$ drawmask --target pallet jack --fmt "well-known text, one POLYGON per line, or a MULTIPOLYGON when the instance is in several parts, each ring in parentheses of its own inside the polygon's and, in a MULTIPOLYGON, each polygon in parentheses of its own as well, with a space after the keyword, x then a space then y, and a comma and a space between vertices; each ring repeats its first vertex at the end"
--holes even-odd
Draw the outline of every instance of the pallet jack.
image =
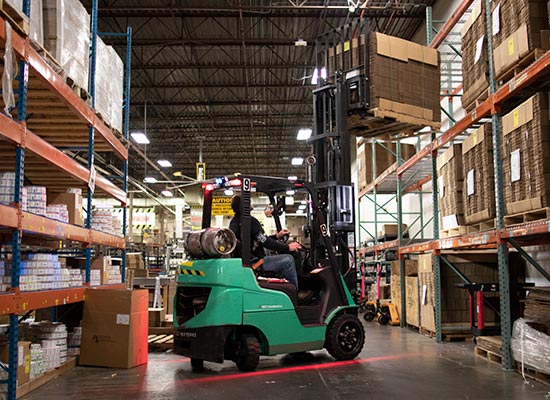
POLYGON ((365 321, 370 322, 376 318, 377 322, 381 325, 386 325, 390 322, 392 326, 400 325, 399 314, 396 305, 391 303, 383 304, 380 303, 380 296, 381 270, 382 266, 381 262, 376 262, 376 278, 377 292, 376 301, 367 301, 367 297, 365 291, 365 264, 362 262, 361 267, 362 278, 361 285, 361 295, 360 310, 366 312, 363 316, 365 321))

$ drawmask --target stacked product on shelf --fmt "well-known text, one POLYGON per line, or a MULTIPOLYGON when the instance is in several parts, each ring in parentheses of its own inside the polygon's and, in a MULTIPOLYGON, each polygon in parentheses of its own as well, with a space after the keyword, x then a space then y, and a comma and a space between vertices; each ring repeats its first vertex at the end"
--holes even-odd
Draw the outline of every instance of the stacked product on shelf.
POLYGON ((103 207, 96 207, 92 212, 92 229, 106 233, 110 234, 115 235, 116 233, 114 229, 113 215, 112 208, 103 207))
POLYGON ((80 350, 82 334, 82 327, 74 327, 72 333, 71 331, 68 335, 67 350, 67 355, 70 356, 77 356, 80 354, 80 350))
POLYGON ((50 204, 65 205, 68 211, 68 223, 81 226, 83 225, 82 206, 83 203, 82 198, 82 193, 81 189, 75 188, 68 188, 65 193, 54 194, 50 204))
POLYGON ((46 187, 42 186, 26 186, 27 198, 27 205, 26 209, 28 212, 40 215, 46 215, 46 206, 47 200, 46 187))
POLYGON ((32 333, 33 341, 40 342, 42 348, 45 365, 47 371, 60 367, 63 364, 67 362, 67 330, 65 325, 60 323, 41 322, 37 323, 31 324, 30 331, 32 333))
POLYGON ((464 24, 461 31, 462 57, 462 72, 463 94, 461 98, 463 108, 470 112, 476 105, 476 100, 481 97, 486 98, 481 94, 486 92, 489 85, 488 72, 488 64, 487 41, 485 33, 486 29, 486 13, 484 1, 477 0, 474 4, 471 14, 464 24))
POLYGON ((63 222, 68 223, 69 221, 69 215, 67 205, 63 204, 51 204, 46 207, 46 216, 49 218, 57 220, 63 222))
MULTIPOLYGON (((382 173, 397 161, 396 153, 398 143, 394 142, 375 140, 366 140, 357 150, 357 163, 358 183, 359 189, 362 189, 375 179, 374 178, 382 173), (373 146, 374 150, 376 159, 375 161, 373 157, 373 146)), ((401 157, 403 161, 410 159, 416 152, 415 146, 409 144, 401 143, 401 157)))
MULTIPOLYGON (((400 278, 401 274, 400 267, 400 261, 391 261, 391 303, 395 305, 400 316, 402 315, 401 308, 401 282, 400 278)), ((418 287, 418 260, 414 259, 405 259, 405 269, 404 267, 407 288, 410 286, 416 288, 418 287)), ((408 291, 407 293, 407 298, 411 297, 408 291)), ((412 296, 413 301, 417 296, 412 296)), ((407 316, 407 321, 409 320, 409 316, 407 316)), ((416 316, 416 324, 418 319, 416 316)))
POLYGON ((44 356, 44 352, 41 345, 38 343, 32 343, 30 347, 30 379, 34 379, 46 373, 47 371, 47 367, 44 356))
MULTIPOLYGON (((509 224, 525 222, 521 214, 515 219, 512 214, 519 214, 533 211, 550 206, 550 185, 547 180, 550 175, 550 142, 548 142, 549 128, 549 109, 548 92, 539 92, 510 112, 502 117, 502 148, 504 191, 507 214, 511 216, 505 218, 505 222, 509 224)), ((544 209, 541 218, 546 218, 546 213, 544 209)))
POLYGON ((124 77, 124 65, 121 59, 112 46, 106 45, 101 38, 97 38, 97 51, 96 58, 97 62, 96 79, 96 102, 95 104, 96 110, 107 124, 119 132, 122 132, 122 116, 124 77))
POLYGON ((463 166, 461 146, 457 144, 451 146, 437 158, 437 173, 439 210, 441 218, 441 224, 442 230, 449 230, 464 226, 464 217, 462 193, 463 187, 463 166))
POLYGON ((69 79, 78 87, 87 91, 88 87, 90 35, 90 18, 86 10, 79 0, 43 0, 44 46, 58 62, 63 70, 64 77, 69 79))
MULTIPOLYGON (((347 76, 358 76, 368 73, 364 78, 369 89, 369 98, 365 99, 367 111, 362 104, 352 107, 358 107, 348 120, 348 126, 354 133, 364 136, 374 136, 380 133, 395 133, 427 126, 439 127, 441 118, 439 93, 440 83, 439 55, 438 50, 377 32, 354 35, 358 27, 349 26, 351 39, 337 44, 328 43, 322 58, 328 67, 328 80, 335 82, 335 71, 341 71, 347 76), (390 125, 394 131, 386 132, 390 125), (394 118, 391 122, 383 117, 394 118), (365 111, 370 112, 370 116, 365 115, 365 111)), ((340 41, 343 35, 341 29, 333 32, 333 41, 340 41)))
MULTIPOLYGON (((60 263, 57 254, 30 253, 21 261, 20 270, 20 290, 25 291, 48 290, 62 288, 62 273, 60 263)), ((3 285, 11 284, 11 261, 6 262, 5 276, 3 278, 3 285)))
MULTIPOLYGON (((29 23, 30 27, 29 32, 29 36, 32 42, 37 44, 42 47, 44 42, 43 34, 44 36, 43 27, 43 5, 42 0, 32 0, 30 3, 30 14, 29 23)), ((16 9, 22 10, 23 6, 23 0, 9 0, 8 3, 12 2, 16 9)))
POLYGON ((534 49, 550 49, 549 32, 548 6, 546 1, 536 0, 502 0, 492 2, 491 8, 492 12, 493 40, 493 53, 495 73, 496 77, 506 81, 515 75, 512 74, 508 77, 504 76, 510 69, 523 59, 526 59, 526 64, 530 64, 535 58, 534 49))
POLYGON ((472 132, 470 136, 462 143, 462 153, 464 170, 463 173, 464 178, 462 195, 463 195, 464 212, 466 225, 477 225, 478 229, 481 230, 494 228, 494 219, 496 215, 495 201, 494 178, 493 146, 492 137, 492 125, 487 123, 472 132))
POLYGON ((84 282, 84 279, 82 274, 80 270, 76 269, 68 269, 69 273, 69 287, 75 287, 82 286, 84 282))
POLYGON ((12 203, 14 199, 15 179, 15 172, 0 172, 0 203, 4 204, 8 204, 12 203))

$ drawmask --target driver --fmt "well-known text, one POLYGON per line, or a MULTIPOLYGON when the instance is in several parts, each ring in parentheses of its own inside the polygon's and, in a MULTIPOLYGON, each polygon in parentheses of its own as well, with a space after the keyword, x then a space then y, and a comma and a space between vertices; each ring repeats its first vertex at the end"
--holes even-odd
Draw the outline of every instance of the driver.
MULTIPOLYGON (((252 246, 252 262, 263 259, 262 269, 265 271, 278 273, 291 283, 298 289, 298 281, 294 258, 292 255, 288 254, 265 255, 265 249, 267 249, 281 253, 295 252, 301 249, 301 245, 297 242, 286 244, 277 240, 291 233, 287 229, 283 229, 275 235, 267 236, 258 220, 252 216, 250 217, 252 246)), ((230 223, 229 227, 235 234, 240 243, 234 251, 235 257, 242 257, 240 245, 241 235, 241 195, 234 195, 231 201, 231 207, 235 214, 230 223)), ((250 205, 251 211, 253 208, 252 201, 250 205)))

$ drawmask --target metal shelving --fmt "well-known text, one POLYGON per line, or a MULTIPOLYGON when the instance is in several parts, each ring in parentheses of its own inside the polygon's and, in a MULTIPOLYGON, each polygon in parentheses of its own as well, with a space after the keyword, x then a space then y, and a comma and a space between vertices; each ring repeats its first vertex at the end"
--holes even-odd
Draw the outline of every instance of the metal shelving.
MULTIPOLYGON (((425 165, 432 163, 440 152, 452 142, 460 142, 468 128, 474 127, 484 119, 491 118, 493 129, 493 147, 495 174, 495 200, 497 204, 497 228, 477 233, 454 237, 439 239, 437 225, 437 195, 434 195, 434 239, 419 243, 404 245, 398 240, 358 250, 360 255, 391 248, 396 248, 402 262, 405 255, 431 252, 434 256, 434 281, 436 300, 436 339, 441 340, 441 328, 440 289, 438 261, 442 251, 472 249, 498 249, 500 301, 503 355, 502 364, 505 369, 511 369, 513 361, 510 349, 511 327, 509 282, 508 261, 508 249, 513 247, 544 276, 550 280, 550 274, 542 269, 521 247, 550 242, 550 220, 544 220, 505 227, 503 221, 504 207, 501 172, 502 168, 500 155, 499 116, 504 109, 510 109, 523 98, 548 87, 548 78, 544 76, 550 71, 550 52, 548 52, 497 91, 491 61, 490 72, 491 89, 488 99, 458 121, 453 121, 449 129, 433 140, 414 156, 400 165, 394 164, 359 194, 362 196, 378 188, 389 191, 394 189, 398 196, 403 192, 400 187, 400 181, 419 168, 427 178, 428 171, 425 165)), ((468 9, 473 1, 463 0, 455 12, 431 43, 431 47, 438 47, 454 25, 468 9)), ((460 92, 461 85, 452 88, 450 95, 460 92)), ((402 303, 404 308, 405 289, 402 281, 402 303)), ((487 51, 491 54, 491 35, 487 35, 489 44, 487 51)), ((427 16, 429 33, 431 33, 430 14, 429 10, 427 16)), ((437 182, 433 179, 433 192, 437 194, 437 182)), ((489 9, 489 0, 485 0, 481 3, 489 9)), ((487 31, 492 28, 487 20, 487 31)), ((403 277, 403 261, 401 271, 403 277)), ((401 316, 402 321, 407 317, 401 316)))
MULTIPOLYGON (((12 120, 8 115, 0 114, 0 168, 13 170, 15 161, 15 186, 13 202, 9 205, 0 205, 0 233, 11 233, 12 267, 11 290, 0 294, 0 315, 10 315, 9 343, 8 400, 16 399, 16 378, 18 327, 18 316, 34 309, 51 307, 83 301, 85 290, 90 283, 91 249, 95 245, 123 249, 122 278, 124 282, 126 213, 123 212, 123 237, 117 236, 91 229, 91 205, 92 191, 116 199, 124 207, 127 201, 128 162, 129 90, 130 78, 131 28, 125 33, 108 35, 125 36, 128 41, 125 76, 124 111, 124 133, 118 133, 107 126, 93 109, 97 26, 97 0, 93 2, 91 30, 92 35, 90 84, 91 106, 83 100, 34 48, 29 38, 13 30, 8 37, 8 24, 0 16, 0 41, 5 43, 9 40, 18 59, 17 98, 17 120, 12 120), (21 249, 27 239, 35 237, 80 243, 86 254, 86 283, 83 287, 25 292, 19 291, 19 279, 21 264, 21 249), (79 187, 87 190, 88 196, 86 207, 88 217, 84 227, 61 222, 39 215, 22 211, 23 177, 32 179, 33 184, 53 185, 57 188, 79 187), (94 151, 112 152, 124 163, 124 174, 117 178, 121 183, 119 187, 105 177, 95 173, 94 151), (84 166, 65 153, 62 148, 76 147, 88 152, 88 165, 84 166)), ((28 16, 30 12, 30 0, 23 0, 23 12, 28 16)), ((98 286, 123 289, 124 284, 98 286)))

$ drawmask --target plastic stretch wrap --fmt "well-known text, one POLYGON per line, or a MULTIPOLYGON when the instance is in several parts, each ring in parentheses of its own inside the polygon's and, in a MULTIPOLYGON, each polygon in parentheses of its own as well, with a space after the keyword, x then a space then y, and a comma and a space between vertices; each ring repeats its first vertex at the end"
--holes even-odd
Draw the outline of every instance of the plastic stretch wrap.
POLYGON ((15 54, 13 50, 11 39, 12 32, 11 25, 6 21, 6 41, 4 57, 4 65, 2 79, 2 96, 5 107, 4 108, 5 113, 9 115, 10 110, 15 106, 15 98, 13 90, 13 82, 17 74, 17 64, 15 54))
POLYGON ((90 18, 86 10, 79 0, 43 0, 44 46, 56 59, 64 70, 65 76, 69 78, 79 87, 88 90, 88 84, 90 33, 90 18))
MULTIPOLYGON (((42 0, 31 0, 30 21, 30 31, 29 35, 32 40, 37 43, 41 46, 43 46, 43 14, 42 9, 43 5, 42 0)), ((23 10, 23 0, 11 0, 16 9, 23 10)))
POLYGON ((544 333, 537 330, 528 325, 526 319, 520 318, 514 322, 512 341, 512 350, 514 358, 522 367, 527 366, 535 369, 541 372, 550 374, 550 337, 544 333))
POLYGON ((113 47, 105 44, 102 39, 98 37, 97 44, 96 63, 95 96, 95 105, 96 111, 100 113, 106 122, 112 127, 122 133, 122 117, 124 70, 124 66, 123 62, 116 52, 113 47))

